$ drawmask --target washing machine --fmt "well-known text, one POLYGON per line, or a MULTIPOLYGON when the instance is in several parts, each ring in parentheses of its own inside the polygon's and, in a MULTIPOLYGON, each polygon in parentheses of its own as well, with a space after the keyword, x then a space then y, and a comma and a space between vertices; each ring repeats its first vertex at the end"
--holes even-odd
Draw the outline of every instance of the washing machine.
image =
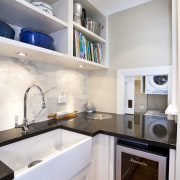
POLYGON ((165 112, 157 111, 147 111, 145 115, 145 126, 144 130, 145 130, 144 134, 145 138, 158 141, 167 140, 168 142, 168 138, 167 123, 167 116, 163 113, 165 112))
POLYGON ((146 76, 145 79, 145 94, 168 94, 168 75, 157 75, 153 76, 146 76))

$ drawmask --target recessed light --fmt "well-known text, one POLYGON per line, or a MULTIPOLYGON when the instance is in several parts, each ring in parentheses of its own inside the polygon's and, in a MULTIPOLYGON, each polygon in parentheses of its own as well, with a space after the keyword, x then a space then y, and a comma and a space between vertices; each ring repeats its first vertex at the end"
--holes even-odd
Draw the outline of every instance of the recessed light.
POLYGON ((79 65, 79 68, 83 68, 84 66, 83 65, 79 65))
POLYGON ((27 53, 22 52, 18 52, 17 55, 22 56, 27 56, 27 53))

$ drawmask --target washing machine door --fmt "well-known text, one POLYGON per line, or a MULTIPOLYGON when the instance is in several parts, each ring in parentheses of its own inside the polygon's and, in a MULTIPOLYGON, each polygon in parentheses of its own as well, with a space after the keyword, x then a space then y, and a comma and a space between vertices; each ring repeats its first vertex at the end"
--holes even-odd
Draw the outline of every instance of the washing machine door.
POLYGON ((168 76, 166 75, 159 75, 155 76, 146 76, 146 94, 168 94, 168 76))
POLYGON ((168 136, 167 131, 167 125, 166 121, 162 120, 154 120, 150 122, 147 128, 148 137, 154 140, 167 140, 168 136))
POLYGON ((167 75, 159 75, 157 76, 153 76, 152 86, 153 85, 155 87, 163 87, 163 88, 167 87, 168 77, 167 75))

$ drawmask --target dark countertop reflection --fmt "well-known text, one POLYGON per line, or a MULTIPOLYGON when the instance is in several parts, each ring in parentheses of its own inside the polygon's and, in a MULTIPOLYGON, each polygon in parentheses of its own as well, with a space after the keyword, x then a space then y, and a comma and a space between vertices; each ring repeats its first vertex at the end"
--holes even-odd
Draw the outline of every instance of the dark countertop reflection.
POLYGON ((112 117, 108 119, 98 120, 100 119, 93 119, 87 118, 88 113, 84 112, 79 114, 77 118, 67 121, 61 124, 61 128, 72 130, 81 133, 89 135, 94 136, 99 133, 105 134, 113 136, 120 137, 147 143, 155 145, 161 147, 176 149, 176 136, 177 126, 175 122, 171 120, 167 120, 167 117, 154 116, 150 116, 137 114, 133 115, 122 115, 107 113, 112 115, 112 117))
POLYGON ((176 149, 176 136, 177 126, 174 121, 168 120, 167 121, 166 117, 141 115, 137 114, 133 115, 121 115, 109 113, 112 117, 103 120, 86 118, 94 114, 85 113, 87 112, 81 112, 83 113, 78 113, 76 118, 56 122, 55 120, 49 120, 33 124, 30 128, 30 132, 26 135, 22 135, 20 128, 16 129, 12 129, 4 131, 0 131, 0 146, 6 145, 26 138, 35 136, 48 131, 59 128, 65 129, 80 133, 91 136, 94 136, 100 133, 118 137, 127 138, 125 139, 135 140, 152 144, 161 147, 176 149))

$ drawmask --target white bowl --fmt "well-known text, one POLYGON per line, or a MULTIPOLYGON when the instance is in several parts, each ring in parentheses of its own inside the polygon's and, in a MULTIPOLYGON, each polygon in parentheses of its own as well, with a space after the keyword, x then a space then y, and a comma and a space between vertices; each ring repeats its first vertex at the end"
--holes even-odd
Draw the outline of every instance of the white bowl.
POLYGON ((53 15, 53 11, 52 11, 49 9, 45 7, 41 6, 35 6, 37 7, 45 12, 49 13, 49 14, 53 15))
POLYGON ((51 10, 53 10, 53 8, 49 3, 42 1, 40 1, 36 0, 38 1, 33 1, 32 4, 36 6, 42 6, 47 8, 51 10))
POLYGON ((37 7, 45 12, 46 12, 52 15, 54 14, 53 11, 53 7, 49 4, 45 2, 41 1, 33 1, 31 4, 37 7))

